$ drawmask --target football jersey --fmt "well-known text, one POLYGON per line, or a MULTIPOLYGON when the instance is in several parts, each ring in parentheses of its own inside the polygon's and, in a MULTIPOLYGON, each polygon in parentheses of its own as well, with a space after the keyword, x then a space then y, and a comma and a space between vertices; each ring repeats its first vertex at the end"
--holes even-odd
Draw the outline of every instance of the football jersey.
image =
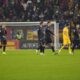
POLYGON ((69 31, 67 26, 65 26, 63 30, 63 38, 66 38, 64 39, 69 38, 69 31))

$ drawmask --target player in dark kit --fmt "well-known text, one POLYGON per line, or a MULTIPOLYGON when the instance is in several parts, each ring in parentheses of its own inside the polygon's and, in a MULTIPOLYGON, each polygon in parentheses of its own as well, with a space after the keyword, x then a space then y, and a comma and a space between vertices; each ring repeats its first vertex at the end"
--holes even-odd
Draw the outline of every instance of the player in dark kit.
POLYGON ((55 52, 53 44, 52 37, 54 37, 54 35, 52 31, 50 29, 51 24, 52 26, 51 21, 48 21, 45 31, 45 39, 46 45, 48 45, 52 50, 52 52, 55 52))
POLYGON ((72 51, 74 54, 74 48, 75 50, 76 46, 78 47, 80 43, 79 40, 79 36, 78 31, 76 27, 75 26, 72 30, 73 39, 72 40, 72 51))
POLYGON ((7 39, 6 38, 7 33, 5 25, 2 25, 1 30, 0 28, 0 33, 1 45, 3 50, 3 54, 6 54, 5 50, 6 50, 7 39))
POLYGON ((43 55, 44 54, 44 50, 45 46, 44 48, 45 39, 45 35, 43 29, 43 21, 41 21, 40 24, 38 31, 38 49, 36 51, 37 54, 39 49, 40 51, 40 55, 43 55))

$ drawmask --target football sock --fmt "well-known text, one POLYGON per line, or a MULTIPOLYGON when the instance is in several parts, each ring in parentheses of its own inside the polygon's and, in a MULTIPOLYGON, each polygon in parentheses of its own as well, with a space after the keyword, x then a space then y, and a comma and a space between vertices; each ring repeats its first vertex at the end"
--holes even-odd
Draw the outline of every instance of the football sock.
POLYGON ((59 54, 61 51, 64 47, 63 45, 59 50, 59 54))
POLYGON ((71 46, 69 44, 69 53, 72 53, 71 46))
POLYGON ((6 48, 6 46, 3 46, 3 52, 5 52, 6 48))
POLYGON ((51 48, 53 52, 55 51, 53 45, 51 48))

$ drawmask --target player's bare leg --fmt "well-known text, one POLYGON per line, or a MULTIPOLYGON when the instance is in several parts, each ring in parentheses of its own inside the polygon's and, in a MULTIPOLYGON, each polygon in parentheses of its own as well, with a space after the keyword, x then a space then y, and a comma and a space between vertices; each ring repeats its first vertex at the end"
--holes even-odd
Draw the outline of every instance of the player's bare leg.
POLYGON ((73 55, 70 43, 69 45, 69 49, 68 47, 69 51, 69 54, 73 55))
POLYGON ((65 45, 64 45, 59 49, 58 53, 59 55, 62 49, 63 49, 65 45))

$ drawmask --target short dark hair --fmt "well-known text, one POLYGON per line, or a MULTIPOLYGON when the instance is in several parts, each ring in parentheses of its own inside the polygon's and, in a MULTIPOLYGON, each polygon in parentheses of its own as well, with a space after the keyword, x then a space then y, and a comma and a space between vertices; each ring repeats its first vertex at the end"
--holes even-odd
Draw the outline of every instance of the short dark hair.
POLYGON ((49 24, 51 21, 52 20, 48 20, 47 24, 49 24))
POLYGON ((43 24, 43 20, 42 22, 41 20, 40 25, 43 24))

